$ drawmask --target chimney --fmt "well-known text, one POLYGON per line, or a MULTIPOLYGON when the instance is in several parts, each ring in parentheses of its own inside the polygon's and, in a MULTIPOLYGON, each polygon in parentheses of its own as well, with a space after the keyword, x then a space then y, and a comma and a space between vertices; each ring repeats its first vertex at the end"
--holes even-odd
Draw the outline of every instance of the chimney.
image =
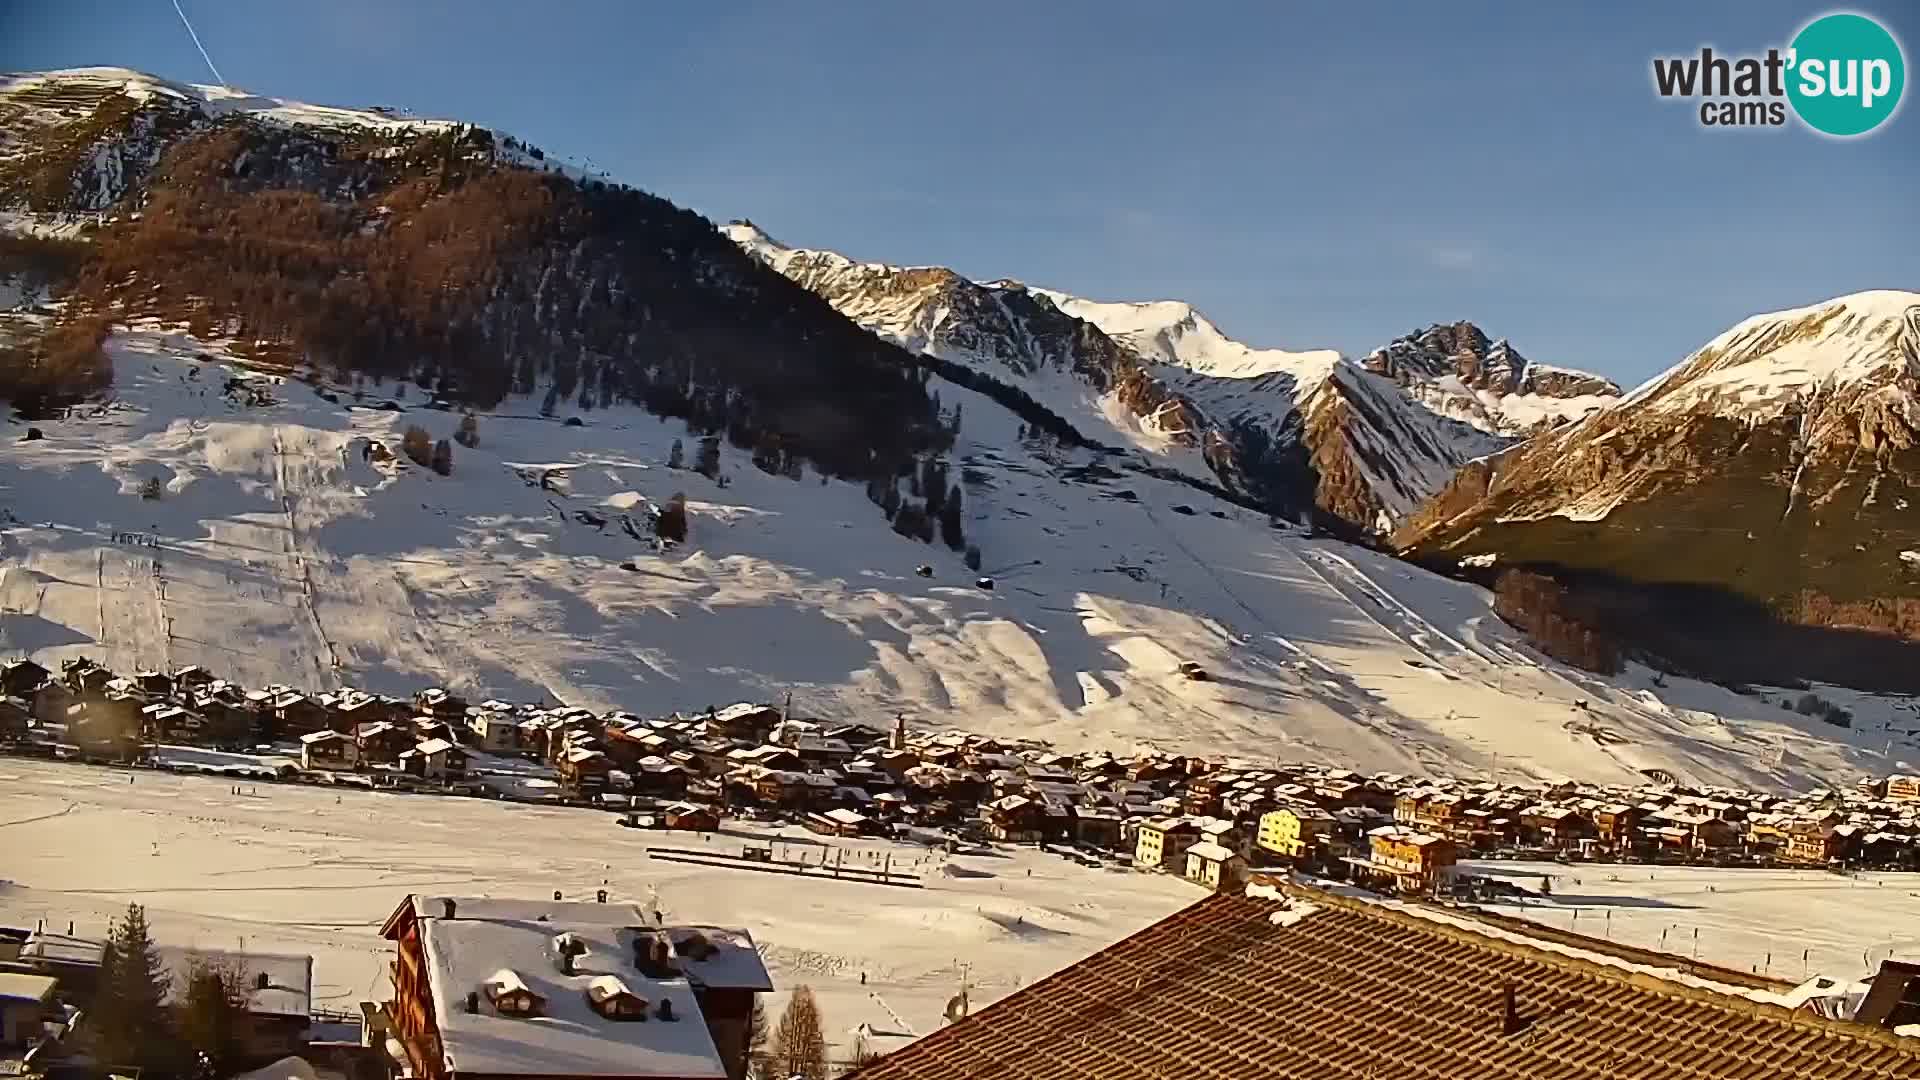
POLYGON ((658 1005, 657 1015, 658 1019, 664 1022, 672 1022, 678 1019, 673 1010, 670 998, 663 997, 658 1005))
POLYGON ((1512 982, 1505 982, 1502 988, 1503 1011, 1502 1016, 1502 1036, 1512 1036, 1525 1028, 1517 1011, 1516 993, 1512 982))
POLYGON ((479 1000, 480 994, 476 991, 471 991, 466 995, 465 1004, 465 1011, 471 1014, 477 1014, 479 1011, 479 1000))
POLYGON ((457 905, 455 900, 451 898, 443 898, 443 917, 447 919, 454 919, 456 916, 457 905))
POLYGON ((558 965, 561 973, 567 975, 574 975, 574 954, 570 951, 562 949, 558 957, 558 965))

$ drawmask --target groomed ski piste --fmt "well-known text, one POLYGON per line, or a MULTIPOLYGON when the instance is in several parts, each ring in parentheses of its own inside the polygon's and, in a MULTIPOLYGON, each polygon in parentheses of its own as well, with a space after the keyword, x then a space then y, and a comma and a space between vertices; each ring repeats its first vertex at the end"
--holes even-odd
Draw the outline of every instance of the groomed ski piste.
POLYGON ((1917 758, 1911 702, 1820 688, 1856 715, 1846 730, 1783 709, 1785 690, 1758 697, 1636 668, 1608 680, 1546 660, 1489 611, 1489 594, 1359 547, 1314 538, 1189 487, 1108 466, 1100 456, 1020 441, 1017 419, 986 397, 942 384, 942 401, 965 403, 951 474, 962 488, 966 537, 985 553, 979 575, 946 547, 898 537, 858 483, 767 475, 734 447, 722 447, 723 484, 667 464, 676 439, 691 466, 699 443, 682 424, 623 407, 544 415, 517 399, 478 417, 478 447, 455 446, 450 477, 407 463, 399 445, 410 424, 447 439, 460 420, 413 385, 326 386, 250 368, 219 343, 151 325, 117 331, 107 344, 117 375, 109 398, 45 423, 34 442, 15 423, 0 454, 0 651, 48 664, 84 653, 120 671, 194 664, 247 684, 408 692, 435 684, 478 698, 555 701, 655 715, 793 695, 797 715, 1046 739, 1063 749, 1159 749, 1438 776, 1638 782, 1655 769, 1686 782, 1800 790, 1901 770, 1917 758), (662 554, 622 528, 682 492, 691 514, 689 541, 662 554), (1178 669, 1190 660, 1211 677, 1191 682, 1178 669))

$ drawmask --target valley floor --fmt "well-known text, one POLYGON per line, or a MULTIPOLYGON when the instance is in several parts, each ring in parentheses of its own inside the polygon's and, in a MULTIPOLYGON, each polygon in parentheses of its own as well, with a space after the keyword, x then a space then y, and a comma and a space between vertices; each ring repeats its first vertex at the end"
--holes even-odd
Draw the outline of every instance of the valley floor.
MULTIPOLYGON (((0 922, 98 934, 128 902, 143 903, 162 943, 309 953, 316 957, 316 1007, 351 1010, 359 1000, 383 1000, 390 947, 377 927, 408 892, 583 899, 604 886, 616 902, 641 903, 656 894, 668 918, 741 926, 753 933, 782 992, 810 983, 843 1050, 855 1026, 912 1035, 933 1031, 964 977, 975 1009, 1200 899, 1200 888, 1166 875, 1087 868, 1029 848, 956 856, 880 841, 834 841, 850 865, 866 856, 922 875, 919 890, 663 861, 647 853, 659 845, 735 851, 746 840, 775 834, 749 825, 718 834, 652 833, 620 828, 614 815, 595 811, 282 785, 234 786, 231 780, 16 760, 0 761, 0 848, 7 852, 0 890, 0 922)), ((1760 968, 1796 981, 1803 972, 1863 976, 1887 956, 1920 958, 1920 876, 1492 862, 1471 867, 1532 889, 1552 875, 1551 898, 1494 909, 1589 934, 1742 968, 1760 968)), ((817 845, 821 838, 787 829, 796 845, 817 845)))
MULTIPOLYGON (((129 901, 143 904, 160 943, 314 955, 316 1008, 352 1011, 358 1001, 390 998, 385 967, 394 949, 378 927, 409 892, 537 899, 561 890, 569 900, 589 899, 604 886, 614 901, 638 904, 655 893, 667 919, 747 928, 761 949, 777 986, 775 1010, 797 984, 813 986, 836 1043, 862 1023, 881 1031, 923 1034, 939 1026, 946 1003, 967 979, 974 1009, 1067 965, 1202 897, 1199 887, 1165 875, 1091 870, 1032 848, 958 857, 883 841, 833 840, 849 865, 890 852, 892 869, 920 874, 922 890, 772 874, 650 859, 651 845, 737 852, 745 841, 780 834, 741 823, 720 834, 646 832, 620 827, 613 813, 464 799, 241 783, 237 796, 231 780, 0 759, 0 922, 100 934, 129 901)), ((794 845, 819 845, 823 838, 788 827, 794 845)))

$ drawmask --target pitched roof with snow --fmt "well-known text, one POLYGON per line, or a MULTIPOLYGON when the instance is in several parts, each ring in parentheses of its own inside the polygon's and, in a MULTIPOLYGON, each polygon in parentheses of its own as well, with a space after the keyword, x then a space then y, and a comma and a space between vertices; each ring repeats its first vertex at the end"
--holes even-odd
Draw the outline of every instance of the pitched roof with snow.
POLYGON ((1516 1080, 1551 1076, 1559 1080, 1736 1080, 1909 1080, 1920 1077, 1920 1041, 1662 978, 1654 968, 1617 965, 1552 951, 1546 945, 1308 889, 1309 903, 1215 895, 856 1072, 858 1080, 1102 1080, 1141 1077, 1217 1080, 1516 1080), (1503 988, 1514 988, 1515 1022, 1505 1023, 1503 988))
POLYGON ((766 991, 772 986, 750 938, 744 931, 709 927, 669 927, 665 930, 681 972, 664 978, 648 975, 635 966, 636 947, 658 933, 633 905, 412 896, 386 925, 390 937, 407 913, 418 919, 448 1072, 492 1076, 671 1077, 681 1080, 722 1080, 726 1073, 695 996, 695 985, 766 991), (595 1007, 596 988, 604 998, 609 978, 654 1009, 670 1000, 675 1021, 613 1019, 595 1007), (530 1018, 501 1014, 485 990, 504 971, 540 1000, 540 1015, 530 1018), (560 938, 574 951, 570 972, 562 969, 560 938), (480 993, 477 1011, 467 1012, 468 993, 480 993))

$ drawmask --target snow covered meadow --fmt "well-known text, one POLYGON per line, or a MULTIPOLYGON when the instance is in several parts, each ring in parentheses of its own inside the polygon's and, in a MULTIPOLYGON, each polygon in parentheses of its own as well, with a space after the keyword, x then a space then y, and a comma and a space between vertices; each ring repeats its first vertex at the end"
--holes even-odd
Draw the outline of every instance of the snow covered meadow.
POLYGON ((263 402, 239 403, 221 391, 241 365, 219 345, 150 326, 114 335, 115 399, 83 417, 42 423, 43 440, 9 440, 0 459, 0 654, 29 653, 45 664, 86 653, 118 669, 197 663, 238 681, 407 692, 434 683, 477 696, 554 700, 653 714, 791 694, 801 715, 965 729, 1124 752, 1141 745, 1417 773, 1635 781, 1652 768, 1689 781, 1804 788, 1920 762, 1911 703, 1831 694, 1856 711, 1853 730, 1834 728, 1757 698, 1636 669, 1607 681, 1540 658, 1490 612, 1488 594, 1357 547, 1308 538, 1182 485, 1102 467, 1098 458, 1021 442, 1016 418, 989 399, 946 385, 942 395, 965 406, 954 470, 993 591, 977 589, 957 553, 898 537, 856 484, 771 476, 725 447, 726 486, 665 464, 676 439, 692 461, 695 442, 681 425, 626 408, 592 410, 574 427, 518 401, 479 418, 479 446, 455 448, 452 476, 367 456, 374 441, 396 451, 409 423, 447 438, 458 415, 424 407, 419 388, 367 385, 358 406, 348 390, 277 379, 263 402), (659 556, 618 528, 619 515, 685 492, 693 522, 686 546, 659 556), (1198 662, 1211 680, 1182 679, 1180 662, 1198 662))
MULTIPOLYGON (((143 903, 161 943, 313 954, 316 1008, 351 1011, 360 1000, 385 1000, 391 947, 377 929, 407 893, 591 899, 604 880, 613 901, 642 903, 655 893, 668 919, 747 928, 760 946, 781 993, 805 982, 816 990, 835 1040, 863 1023, 882 1033, 924 1034, 938 1026, 947 1001, 966 979, 974 1008, 1083 957, 1203 896, 1199 887, 1162 875, 1094 870, 1032 849, 958 857, 880 841, 835 840, 849 865, 866 852, 891 852, 891 867, 921 873, 925 888, 915 889, 672 862, 648 857, 650 844, 738 852, 745 834, 774 836, 770 830, 730 823, 726 834, 655 833, 621 828, 614 814, 581 809, 270 784, 235 786, 231 780, 0 758, 0 923, 99 933, 128 902, 143 903)), ((788 827, 796 846, 820 844, 820 837, 788 827)))

